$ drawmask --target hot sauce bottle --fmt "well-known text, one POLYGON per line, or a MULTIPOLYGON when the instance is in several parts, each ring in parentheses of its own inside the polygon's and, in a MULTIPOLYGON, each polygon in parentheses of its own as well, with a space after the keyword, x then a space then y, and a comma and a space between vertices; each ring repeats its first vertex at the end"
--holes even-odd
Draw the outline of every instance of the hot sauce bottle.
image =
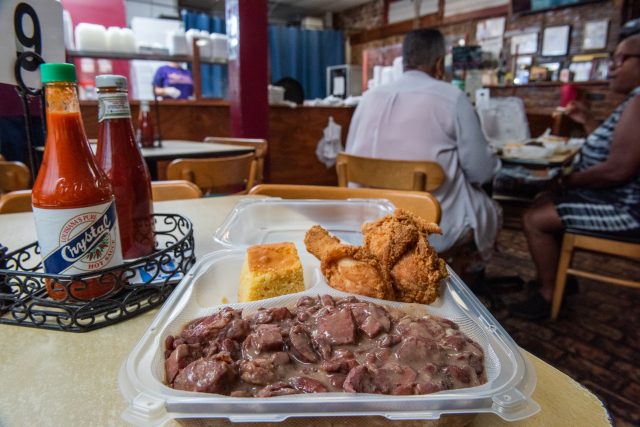
POLYGON ((154 146, 155 138, 154 122, 151 115, 149 103, 146 101, 142 101, 140 104, 140 109, 138 121, 138 141, 141 146, 146 148, 154 146))
POLYGON ((98 164, 108 176, 112 184, 115 197, 124 259, 132 259, 151 254, 154 249, 153 212, 150 174, 134 135, 127 93, 127 81, 125 77, 117 75, 101 75, 96 77, 96 87, 98 92, 99 120, 98 142, 96 156, 98 164))
MULTIPOLYGON (((114 195, 108 178, 97 164, 87 141, 80 113, 77 91, 75 66, 68 64, 43 64, 40 69, 45 92, 47 135, 43 161, 32 190, 32 202, 37 235, 43 260, 44 270, 48 273, 70 275, 99 271, 123 263, 114 195)), ((73 298, 87 300, 103 295, 114 288, 116 282, 114 275, 102 277, 98 274, 95 279, 87 279, 68 284, 69 295, 64 285, 46 280, 48 294, 55 299, 73 298)))

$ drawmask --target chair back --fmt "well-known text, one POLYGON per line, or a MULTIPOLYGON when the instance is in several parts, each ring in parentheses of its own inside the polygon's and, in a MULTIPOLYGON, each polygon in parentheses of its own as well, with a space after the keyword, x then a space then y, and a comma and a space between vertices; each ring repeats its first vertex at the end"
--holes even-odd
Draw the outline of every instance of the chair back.
POLYGON ((427 191, 433 191, 440 187, 444 181, 445 177, 443 169, 438 163, 429 161, 411 161, 382 159, 358 156, 341 152, 337 154, 336 165, 339 186, 346 187, 350 181, 367 187, 400 190, 427 191))
POLYGON ((202 197, 202 192, 198 186, 191 182, 186 180, 168 180, 166 181, 152 181, 151 185, 153 201, 180 200, 183 199, 193 199, 202 197))
POLYGON ((366 188, 334 187, 326 186, 269 184, 262 184, 252 188, 248 193, 254 195, 265 195, 290 199, 308 199, 337 200, 370 198, 377 199, 388 199, 397 207, 411 212, 429 222, 439 223, 441 215, 440 204, 434 196, 427 192, 392 190, 385 190, 366 188))
POLYGON ((27 166, 20 162, 0 160, 0 194, 17 190, 28 189, 31 177, 30 172, 27 166))
POLYGON ((264 164, 268 149, 268 142, 264 139, 242 138, 212 137, 205 137, 204 142, 232 145, 236 145, 254 148, 257 161, 256 185, 264 182, 264 164))
POLYGON ((32 205, 31 190, 16 190, 18 191, 13 191, 0 196, 0 214, 28 212, 32 211, 32 205))
POLYGON ((256 154, 251 153, 237 156, 202 159, 178 159, 171 162, 167 168, 167 180, 187 180, 198 186, 205 195, 218 193, 222 194, 237 193, 245 194, 254 186, 257 168, 256 154))

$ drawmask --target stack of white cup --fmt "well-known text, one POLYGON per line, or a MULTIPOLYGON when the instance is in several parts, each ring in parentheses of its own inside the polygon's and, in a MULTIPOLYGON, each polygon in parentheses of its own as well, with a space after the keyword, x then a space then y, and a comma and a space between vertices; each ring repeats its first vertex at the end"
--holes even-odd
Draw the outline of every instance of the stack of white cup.
POLYGON ((75 45, 78 50, 89 51, 107 51, 107 36, 105 27, 97 24, 84 23, 80 23, 76 26, 75 35, 75 45))

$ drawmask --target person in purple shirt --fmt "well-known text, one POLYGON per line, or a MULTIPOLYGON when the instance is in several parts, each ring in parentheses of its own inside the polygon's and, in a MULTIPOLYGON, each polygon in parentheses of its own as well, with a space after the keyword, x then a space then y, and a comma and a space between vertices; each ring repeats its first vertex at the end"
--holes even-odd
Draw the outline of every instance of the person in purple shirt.
POLYGON ((153 83, 155 95, 177 99, 187 99, 193 95, 194 90, 192 74, 189 70, 183 69, 178 63, 172 62, 167 65, 161 66, 156 72, 154 76, 153 83))

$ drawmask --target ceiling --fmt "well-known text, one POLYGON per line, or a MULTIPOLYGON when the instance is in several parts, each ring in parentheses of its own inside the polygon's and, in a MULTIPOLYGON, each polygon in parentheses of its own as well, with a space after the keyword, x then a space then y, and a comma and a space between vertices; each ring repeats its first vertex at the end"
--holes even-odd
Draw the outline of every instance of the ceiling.
MULTIPOLYGON (((318 16, 323 15, 327 12, 338 12, 373 1, 371 0, 268 0, 269 15, 271 20, 293 19, 305 16, 318 16)), ((206 11, 217 14, 224 14, 224 0, 179 0, 180 7, 192 8, 206 11)))

